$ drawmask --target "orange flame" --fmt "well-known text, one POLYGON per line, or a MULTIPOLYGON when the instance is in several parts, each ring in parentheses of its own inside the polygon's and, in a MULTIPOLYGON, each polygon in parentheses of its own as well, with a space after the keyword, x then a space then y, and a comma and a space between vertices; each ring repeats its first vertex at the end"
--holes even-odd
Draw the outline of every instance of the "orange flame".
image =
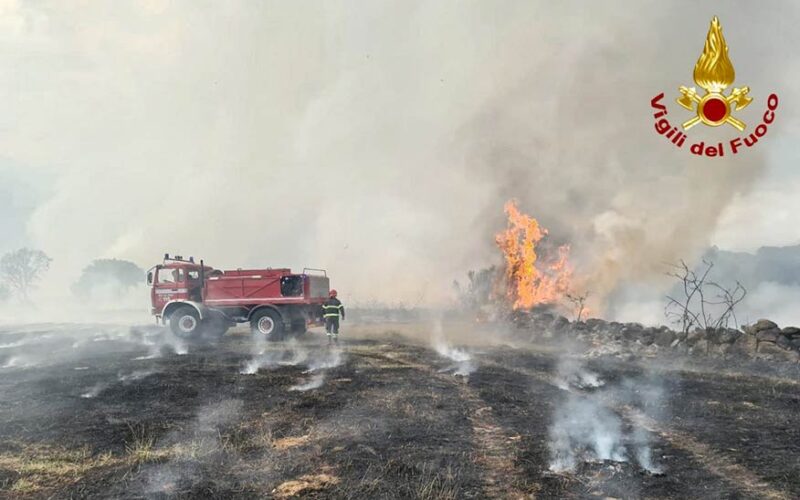
POLYGON ((528 309, 540 304, 554 304, 560 302, 569 290, 572 276, 572 269, 568 262, 570 250, 568 244, 557 248, 557 255, 537 255, 537 246, 547 234, 547 230, 541 227, 536 219, 519 211, 515 200, 509 200, 503 208, 508 217, 508 229, 496 235, 496 242, 504 255, 506 266, 505 273, 508 299, 513 303, 513 309, 528 309))

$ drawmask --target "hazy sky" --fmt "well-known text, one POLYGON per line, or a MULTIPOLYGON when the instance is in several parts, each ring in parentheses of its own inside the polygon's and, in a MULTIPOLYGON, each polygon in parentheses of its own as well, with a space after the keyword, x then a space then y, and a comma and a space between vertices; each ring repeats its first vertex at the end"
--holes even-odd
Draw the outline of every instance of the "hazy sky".
MULTIPOLYGON (((666 260, 687 256, 712 243, 734 249, 800 243, 796 205, 800 188, 797 148, 798 8, 794 2, 715 2, 713 7, 693 2, 612 2, 376 1, 372 2, 0 1, 0 252, 25 244, 43 249, 53 257, 53 278, 67 285, 93 257, 125 258, 149 268, 167 251, 202 257, 217 267, 260 266, 327 267, 346 299, 412 303, 443 300, 452 281, 470 269, 499 261, 492 235, 503 227, 502 202, 513 196, 561 241, 571 241, 577 264, 602 294, 629 280, 648 280, 666 260), (781 96, 778 118, 761 144, 737 158, 699 161, 655 135, 649 99, 662 90, 673 104, 679 85, 692 85, 692 71, 713 14, 721 18, 739 85, 750 85, 754 103, 739 115, 753 130, 772 91, 781 96)), ((731 127, 705 131, 695 128, 693 137, 726 140, 738 135, 731 127)), ((669 118, 676 124, 688 117, 671 103, 669 118)))

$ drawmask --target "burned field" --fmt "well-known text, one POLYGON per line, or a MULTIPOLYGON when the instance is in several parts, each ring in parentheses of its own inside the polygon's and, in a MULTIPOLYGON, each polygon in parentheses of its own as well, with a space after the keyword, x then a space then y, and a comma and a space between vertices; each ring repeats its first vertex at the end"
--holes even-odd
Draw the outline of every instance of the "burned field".
POLYGON ((255 497, 378 498, 797 498, 800 492, 800 383, 794 375, 768 376, 750 370, 650 359, 585 358, 579 353, 507 338, 503 343, 460 346, 390 332, 391 326, 361 326, 337 347, 313 332, 298 340, 259 345, 243 332, 233 332, 216 344, 186 346, 175 342, 160 329, 100 326, 44 325, 4 330, 0 340, 0 495, 11 498, 251 498, 255 497))

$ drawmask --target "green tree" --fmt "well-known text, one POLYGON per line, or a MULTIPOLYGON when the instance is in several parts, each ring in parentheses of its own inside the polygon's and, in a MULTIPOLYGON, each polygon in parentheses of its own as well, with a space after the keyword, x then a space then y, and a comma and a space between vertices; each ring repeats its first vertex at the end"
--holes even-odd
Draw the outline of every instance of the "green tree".
POLYGON ((0 277, 13 292, 25 301, 29 301, 29 292, 35 287, 36 283, 48 269, 52 260, 47 254, 40 250, 25 248, 7 253, 0 260, 0 277))
POLYGON ((89 297, 94 293, 101 293, 112 298, 118 298, 125 294, 129 289, 144 282, 145 272, 133 262, 115 259, 95 259, 83 270, 79 280, 72 287, 73 294, 81 298, 89 297))

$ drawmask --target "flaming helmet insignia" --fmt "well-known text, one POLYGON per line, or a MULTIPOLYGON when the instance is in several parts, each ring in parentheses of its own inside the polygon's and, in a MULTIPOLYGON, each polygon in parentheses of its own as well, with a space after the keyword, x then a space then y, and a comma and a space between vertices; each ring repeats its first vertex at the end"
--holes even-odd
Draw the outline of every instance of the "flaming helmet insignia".
POLYGON ((728 47, 724 38, 721 25, 716 15, 711 22, 702 53, 695 66, 693 75, 695 83, 706 91, 704 96, 700 97, 694 87, 688 88, 682 85, 679 89, 682 95, 677 100, 678 104, 691 111, 696 111, 696 116, 682 124, 684 129, 688 129, 701 122, 709 126, 717 127, 727 122, 742 132, 746 124, 731 115, 732 111, 742 109, 751 103, 752 98, 748 97, 749 87, 734 88, 728 96, 724 95, 724 90, 733 83, 735 76, 735 70, 728 56, 728 47))

